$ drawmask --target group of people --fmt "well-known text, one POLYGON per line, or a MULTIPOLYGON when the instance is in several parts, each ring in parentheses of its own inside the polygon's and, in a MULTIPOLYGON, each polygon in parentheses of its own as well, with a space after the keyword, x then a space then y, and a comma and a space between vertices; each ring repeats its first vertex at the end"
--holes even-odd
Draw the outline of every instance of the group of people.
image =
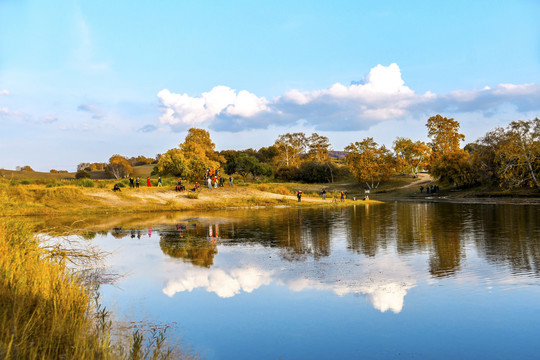
MULTIPOLYGON (((347 194, 346 192, 341 191, 340 194, 340 201, 343 202, 345 201, 345 198, 347 194)), ((318 194, 321 195, 323 200, 327 199, 326 198, 326 193, 327 193, 326 189, 324 189, 318 194)))
MULTIPOLYGON (((140 186, 140 182, 141 182, 139 177, 135 177, 137 178, 135 179, 132 177, 130 177, 129 180, 129 184, 130 188, 139 188, 140 186)), ((149 177, 147 177, 146 182, 147 187, 151 187, 152 186, 151 181, 149 177)), ((158 188, 162 186, 162 180, 160 176, 157 183, 158 188)))
MULTIPOLYGON (((226 180, 224 177, 219 176, 219 170, 213 171, 215 170, 207 169, 204 175, 204 180, 208 185, 209 189, 221 187, 224 187, 226 180)), ((141 185, 141 181, 140 177, 129 177, 129 184, 130 188, 139 188, 141 185)), ((186 186, 182 183, 182 179, 179 177, 175 187, 175 191, 180 192, 186 190, 186 186)), ((199 191, 199 186, 198 182, 195 182, 193 188, 189 189, 192 191, 199 191)), ((116 183, 113 188, 113 191, 120 191, 121 184, 116 183)), ((151 179, 147 176, 146 183, 147 188, 152 186, 151 179)), ((162 187, 162 180, 159 176, 157 182, 157 187, 162 187)), ((229 185, 232 186, 234 181, 231 175, 228 180, 229 180, 229 185)))
MULTIPOLYGON (((430 186, 426 186, 426 194, 433 194, 440 190, 438 185, 432 185, 430 186)), ((423 193, 424 187, 422 186, 420 186, 420 192, 423 193)))
MULTIPOLYGON (((209 189, 215 188, 216 189, 219 187, 224 187, 224 185, 226 181, 226 179, 219 174, 219 170, 215 170, 211 169, 208 168, 205 173, 204 176, 204 180, 206 183, 209 189)), ((234 181, 232 176, 229 176, 229 186, 232 186, 234 181)))

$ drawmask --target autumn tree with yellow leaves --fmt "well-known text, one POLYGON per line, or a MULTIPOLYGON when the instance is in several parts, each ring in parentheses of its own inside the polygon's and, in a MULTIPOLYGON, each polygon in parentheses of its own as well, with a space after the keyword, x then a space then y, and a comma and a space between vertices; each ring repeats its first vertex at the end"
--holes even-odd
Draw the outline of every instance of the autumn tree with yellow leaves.
POLYGON ((428 145, 421 141, 413 142, 411 139, 399 137, 394 142, 393 147, 396 158, 396 167, 404 172, 410 172, 416 178, 419 169, 427 165, 431 151, 428 145))
POLYGON ((369 189, 377 188, 381 181, 387 180, 394 174, 394 159, 390 151, 384 145, 380 146, 371 138, 369 137, 359 142, 352 143, 344 149, 348 152, 346 158, 346 162, 351 172, 359 182, 366 184, 369 189))
POLYGON ((540 190, 540 119, 512 121, 506 128, 499 127, 490 131, 472 146, 470 146, 474 164, 474 168, 478 171, 482 179, 490 180, 501 187, 507 189, 523 187, 530 187, 540 190))
POLYGON ((114 177, 116 179, 125 178, 129 176, 133 171, 132 167, 126 158, 117 154, 112 156, 109 160, 109 164, 108 164, 106 169, 107 173, 114 177))
POLYGON ((457 186, 467 186, 473 184, 475 178, 471 173, 471 171, 468 152, 460 148, 460 142, 464 140, 465 136, 459 132, 460 123, 452 118, 447 118, 438 114, 429 118, 425 126, 428 128, 428 137, 432 140, 429 144, 431 151, 430 160, 429 162, 431 175, 443 182, 451 183, 457 186))

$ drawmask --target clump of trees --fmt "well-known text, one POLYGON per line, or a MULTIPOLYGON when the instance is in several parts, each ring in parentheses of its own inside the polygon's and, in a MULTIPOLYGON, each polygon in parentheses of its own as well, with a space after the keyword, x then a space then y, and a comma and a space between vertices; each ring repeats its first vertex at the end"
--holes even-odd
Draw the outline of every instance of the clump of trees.
POLYGON ((18 166, 16 167, 16 171, 23 171, 34 172, 34 170, 28 165, 24 166, 18 166))
MULTIPOLYGON (((327 137, 314 133, 309 136, 301 132, 281 134, 271 146, 254 149, 216 151, 208 130, 193 128, 189 129, 184 141, 179 146, 153 158, 142 156, 127 158, 114 154, 107 163, 81 163, 78 167, 80 177, 91 171, 104 171, 116 178, 128 177, 133 171, 133 166, 155 164, 154 173, 163 176, 175 176, 191 180, 200 180, 207 169, 220 170, 229 175, 238 174, 244 178, 271 177, 280 180, 313 183, 333 182, 338 178, 352 177, 372 190, 395 174, 409 174, 415 178, 419 171, 426 170, 440 182, 459 187, 467 187, 482 184, 509 189, 524 187, 540 189, 540 119, 513 121, 506 127, 498 127, 476 141, 461 148, 461 142, 466 138, 460 131, 459 121, 436 114, 428 119, 426 125, 429 142, 416 141, 402 137, 397 137, 391 150, 379 144, 371 137, 352 143, 345 148, 346 155, 344 161, 330 158, 331 146, 327 137)), ((33 171, 27 165, 19 170, 33 171)))
POLYGON ((209 132, 203 129, 190 128, 184 142, 180 144, 178 148, 171 149, 161 155, 153 171, 162 176, 170 175, 192 180, 200 179, 207 169, 220 169, 222 163, 226 163, 224 157, 215 151, 215 145, 211 140, 209 132))
POLYGON ((526 120, 513 121, 506 127, 498 127, 490 131, 483 137, 472 144, 468 144, 465 148, 470 155, 469 165, 474 171, 476 183, 488 183, 508 189, 513 189, 523 187, 535 188, 540 190, 539 178, 540 166, 540 119, 536 118, 532 120, 526 120))

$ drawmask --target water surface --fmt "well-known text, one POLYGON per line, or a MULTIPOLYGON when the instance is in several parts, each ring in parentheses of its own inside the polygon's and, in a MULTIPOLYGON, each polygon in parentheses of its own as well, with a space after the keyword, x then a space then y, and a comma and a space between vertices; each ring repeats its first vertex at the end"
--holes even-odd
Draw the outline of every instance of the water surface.
POLYGON ((105 250, 114 251, 108 261, 114 271, 126 274, 115 286, 104 285, 101 290, 105 304, 123 316, 136 320, 175 323, 185 339, 210 359, 286 359, 387 358, 534 359, 540 352, 540 213, 539 206, 403 203, 336 208, 241 210, 178 215, 165 223, 146 221, 144 225, 117 226, 109 232, 95 234, 93 241, 105 250))

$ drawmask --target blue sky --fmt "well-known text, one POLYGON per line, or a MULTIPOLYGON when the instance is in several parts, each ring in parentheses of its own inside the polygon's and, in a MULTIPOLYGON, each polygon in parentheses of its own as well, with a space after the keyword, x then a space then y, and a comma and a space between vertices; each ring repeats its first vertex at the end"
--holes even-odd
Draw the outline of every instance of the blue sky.
POLYGON ((50 168, 73 170, 79 162, 107 161, 112 154, 155 156, 181 143, 191 125, 208 129, 218 149, 258 148, 271 145, 279 134, 295 131, 327 135, 336 151, 367 136, 390 146, 398 135, 426 141, 426 118, 438 113, 458 120, 469 143, 491 129, 514 120, 540 117, 540 2, 531 0, 497 1, 329 1, 226 1, 0 1, 0 159, 0 168, 12 169, 25 164, 47 172, 50 168))

